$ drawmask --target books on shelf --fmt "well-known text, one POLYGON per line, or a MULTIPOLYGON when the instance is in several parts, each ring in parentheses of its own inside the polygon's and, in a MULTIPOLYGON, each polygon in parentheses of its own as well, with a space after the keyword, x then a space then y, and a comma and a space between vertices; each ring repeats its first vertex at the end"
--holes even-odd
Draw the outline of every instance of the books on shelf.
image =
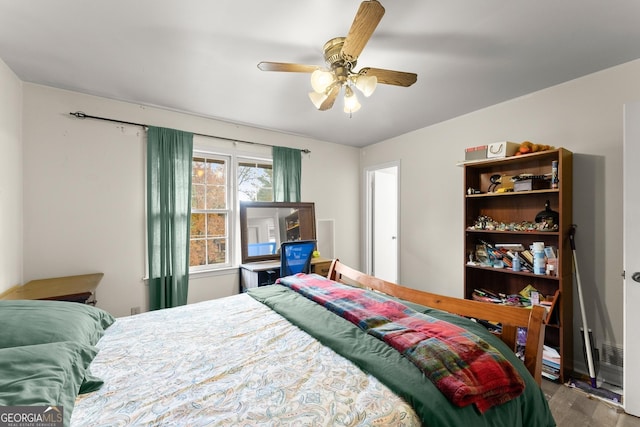
POLYGON ((543 350, 543 358, 542 375, 546 378, 556 381, 560 378, 560 374, 561 357, 558 351, 554 348, 546 345, 544 345, 543 350))

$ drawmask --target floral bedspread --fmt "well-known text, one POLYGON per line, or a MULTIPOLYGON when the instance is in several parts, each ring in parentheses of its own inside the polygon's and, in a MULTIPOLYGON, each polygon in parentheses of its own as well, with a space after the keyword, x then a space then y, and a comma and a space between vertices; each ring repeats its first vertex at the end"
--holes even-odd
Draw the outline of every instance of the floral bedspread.
POLYGON ((101 390, 77 397, 71 421, 71 426, 123 426, 128 425, 223 426, 369 426, 374 425, 419 426, 420 422, 411 407, 372 376, 364 373, 357 367, 246 294, 122 318, 109 328, 97 346, 100 350, 91 367, 91 372, 105 381, 101 390))

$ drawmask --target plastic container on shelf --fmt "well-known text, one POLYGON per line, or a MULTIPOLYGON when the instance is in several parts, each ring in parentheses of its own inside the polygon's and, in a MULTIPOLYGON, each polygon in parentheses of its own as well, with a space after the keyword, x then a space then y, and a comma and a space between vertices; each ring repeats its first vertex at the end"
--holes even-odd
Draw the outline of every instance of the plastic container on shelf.
POLYGON ((533 258, 534 262, 533 263, 533 269, 534 274, 539 275, 544 275, 546 272, 546 266, 544 250, 544 242, 534 242, 532 246, 533 258))
POLYGON ((515 271, 519 272, 521 269, 521 267, 520 258, 518 254, 516 254, 512 261, 512 270, 515 271))

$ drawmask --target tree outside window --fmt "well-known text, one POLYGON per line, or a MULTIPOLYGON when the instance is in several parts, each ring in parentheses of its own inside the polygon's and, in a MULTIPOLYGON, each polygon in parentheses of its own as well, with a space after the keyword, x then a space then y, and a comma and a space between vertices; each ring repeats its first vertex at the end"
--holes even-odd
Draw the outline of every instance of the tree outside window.
POLYGON ((255 162, 248 162, 239 162, 238 169, 238 196, 240 201, 273 201, 272 168, 271 164, 255 162))
POLYGON ((194 157, 193 161, 192 190, 192 205, 190 247, 190 266, 200 266, 214 264, 227 264, 228 218, 228 213, 227 209, 228 203, 227 179, 228 161, 224 159, 194 157))
MULTIPOLYGON (((199 155, 193 157, 192 188, 192 209, 190 229, 190 267, 197 269, 227 265, 231 262, 229 254, 233 253, 230 242, 230 220, 234 213, 231 192, 231 184, 229 180, 231 157, 227 156, 205 155, 199 155)), ((272 172, 272 165, 264 161, 259 161, 244 159, 237 162, 236 179, 238 191, 236 197, 240 200, 265 201, 273 201, 272 172)))

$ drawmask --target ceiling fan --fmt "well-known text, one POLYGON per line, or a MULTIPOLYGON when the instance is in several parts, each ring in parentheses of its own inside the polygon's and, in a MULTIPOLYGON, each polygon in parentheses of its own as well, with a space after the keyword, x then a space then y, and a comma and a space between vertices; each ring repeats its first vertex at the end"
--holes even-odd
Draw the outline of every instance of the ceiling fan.
POLYGON ((334 38, 325 43, 323 50, 328 69, 319 66, 277 62, 260 62, 257 67, 263 71, 274 71, 311 73, 311 83, 313 91, 309 93, 309 97, 318 110, 327 110, 331 108, 342 88, 344 88, 344 111, 350 114, 359 110, 361 106, 357 99, 353 88, 354 86, 367 97, 372 94, 378 83, 408 87, 417 81, 417 74, 376 68, 363 68, 356 72, 355 69, 358 58, 377 26, 385 12, 384 7, 376 0, 366 0, 361 3, 347 36, 334 38))

